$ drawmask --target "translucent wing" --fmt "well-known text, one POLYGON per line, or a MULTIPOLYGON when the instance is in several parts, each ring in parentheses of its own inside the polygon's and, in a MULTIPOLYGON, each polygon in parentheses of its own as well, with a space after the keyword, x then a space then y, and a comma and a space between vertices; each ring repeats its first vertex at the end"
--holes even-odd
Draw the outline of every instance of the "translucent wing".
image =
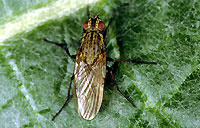
POLYGON ((97 56, 97 57, 93 64, 87 64, 83 56, 84 53, 83 53, 79 50, 77 55, 76 58, 74 74, 74 83, 75 87, 74 88, 74 92, 75 100, 79 115, 81 115, 84 119, 89 120, 93 119, 98 112, 101 106, 102 101, 103 97, 104 83, 106 71, 106 57, 105 52, 103 52, 97 56))

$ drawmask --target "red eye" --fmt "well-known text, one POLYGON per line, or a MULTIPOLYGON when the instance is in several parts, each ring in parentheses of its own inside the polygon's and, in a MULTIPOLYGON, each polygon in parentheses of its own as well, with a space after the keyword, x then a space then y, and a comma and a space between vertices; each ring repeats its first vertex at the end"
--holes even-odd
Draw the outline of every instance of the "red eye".
POLYGON ((101 30, 103 30, 105 25, 104 24, 101 20, 98 25, 98 28, 101 30))
POLYGON ((83 28, 86 29, 88 28, 88 21, 85 21, 83 25, 83 28))

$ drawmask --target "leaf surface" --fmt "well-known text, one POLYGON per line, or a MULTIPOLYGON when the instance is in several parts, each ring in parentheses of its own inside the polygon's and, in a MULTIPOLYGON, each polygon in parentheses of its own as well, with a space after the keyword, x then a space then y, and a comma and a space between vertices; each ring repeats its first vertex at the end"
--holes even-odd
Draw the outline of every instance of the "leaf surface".
MULTIPOLYGON (((138 65, 130 63, 119 63, 118 67, 115 71, 116 79, 121 91, 136 104, 137 110, 119 94, 115 90, 109 74, 107 74, 103 103, 98 115, 91 121, 84 120, 77 114, 73 99, 55 120, 54 123, 50 121, 52 117, 59 109, 63 104, 67 96, 68 85, 74 69, 74 61, 70 59, 62 49, 53 45, 48 44, 42 41, 43 38, 60 43, 64 39, 69 49, 71 54, 75 55, 80 45, 80 41, 82 34, 82 25, 87 19, 87 2, 83 1, 41 0, 33 1, 29 0, 25 1, 8 1, 2 0, 0 3, 0 99, 0 125, 3 127, 15 128, 16 127, 75 127, 97 127, 102 128, 121 127, 125 128, 140 127, 188 127, 195 128, 200 127, 200 92, 200 64, 199 21, 200 3, 195 1, 174 1, 155 0, 139 1, 138 0, 128 1, 130 5, 119 10, 110 27, 106 43, 107 55, 113 58, 129 58, 137 60, 159 62, 159 65, 138 65)), ((107 25, 114 10, 125 1, 100 0, 102 1, 92 1, 89 7, 91 13, 100 15, 101 20, 107 25)), ((112 63, 107 64, 112 67, 112 63)))

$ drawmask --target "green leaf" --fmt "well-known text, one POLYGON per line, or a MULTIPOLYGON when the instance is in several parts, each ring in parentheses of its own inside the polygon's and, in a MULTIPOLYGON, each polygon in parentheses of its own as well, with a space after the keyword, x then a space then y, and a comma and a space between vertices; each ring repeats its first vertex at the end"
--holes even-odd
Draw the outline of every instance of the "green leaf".
MULTIPOLYGON (((12 128, 19 127, 75 127, 103 127, 105 128, 116 127, 186 127, 195 128, 200 127, 200 66, 200 48, 199 23, 200 3, 195 1, 187 0, 182 1, 148 0, 144 1, 134 0, 130 1, 110 0, 91 1, 45 0, 8 1, 2 0, 0 3, 0 107, 0 126, 12 128), (134 102, 137 107, 136 109, 119 94, 114 88, 112 80, 108 72, 106 80, 103 103, 97 116, 92 121, 86 121, 79 116, 75 108, 73 98, 70 102, 53 123, 51 119, 60 108, 66 100, 69 81, 73 73, 74 63, 61 48, 46 43, 42 41, 43 38, 60 43, 64 39, 68 47, 71 54, 75 54, 80 45, 80 41, 82 34, 82 25, 87 18, 87 2, 89 2, 89 9, 94 15, 99 14, 101 19, 107 25, 113 12, 117 7, 126 2, 130 2, 130 5, 119 10, 110 27, 106 43, 107 55, 113 58, 133 59, 143 61, 148 61, 159 62, 159 65, 138 65, 131 63, 120 63, 115 71, 115 76, 118 84, 121 91, 134 102)), ((112 62, 107 64, 112 67, 112 62)), ((73 92, 71 89, 71 96, 73 92)))

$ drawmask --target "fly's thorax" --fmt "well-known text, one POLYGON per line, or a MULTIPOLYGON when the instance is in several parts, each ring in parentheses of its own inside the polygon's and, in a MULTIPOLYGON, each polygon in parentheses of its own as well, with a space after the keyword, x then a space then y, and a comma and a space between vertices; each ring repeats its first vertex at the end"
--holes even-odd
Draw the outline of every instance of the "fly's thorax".
POLYGON ((94 61, 98 58, 101 53, 105 51, 103 39, 103 35, 99 32, 95 31, 90 31, 92 32, 87 32, 83 34, 82 44, 81 45, 81 49, 83 54, 83 58, 84 57, 87 64, 93 64, 94 61))

